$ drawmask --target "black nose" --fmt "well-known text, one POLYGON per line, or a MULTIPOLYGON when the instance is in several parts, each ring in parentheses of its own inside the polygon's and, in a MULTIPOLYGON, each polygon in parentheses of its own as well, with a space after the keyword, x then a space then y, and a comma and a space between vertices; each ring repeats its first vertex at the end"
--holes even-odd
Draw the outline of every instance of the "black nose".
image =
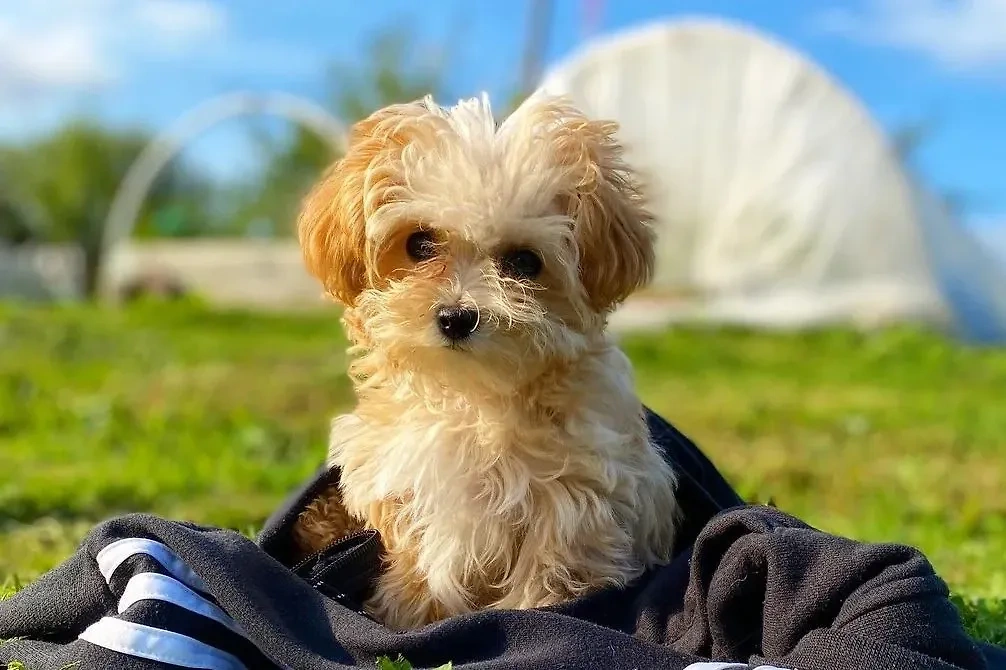
POLYGON ((477 328, 479 324, 479 313, 474 309, 454 306, 440 308, 437 313, 437 321, 440 332, 450 341, 459 341, 469 337, 477 328))

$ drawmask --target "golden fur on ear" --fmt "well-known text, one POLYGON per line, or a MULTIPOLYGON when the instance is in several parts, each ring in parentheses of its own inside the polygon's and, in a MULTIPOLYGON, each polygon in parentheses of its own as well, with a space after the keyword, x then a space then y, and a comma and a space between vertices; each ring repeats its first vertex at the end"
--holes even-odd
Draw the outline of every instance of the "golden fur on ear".
POLYGON ((418 120, 429 113, 424 104, 419 102, 391 106, 380 110, 353 126, 346 155, 329 167, 303 201, 297 224, 299 238, 306 267, 311 274, 321 281, 327 294, 347 306, 353 306, 356 297, 375 280, 376 268, 370 259, 374 251, 367 236, 366 220, 374 211, 394 197, 394 188, 399 185, 399 172, 396 168, 404 146, 408 143, 418 120))
POLYGON ((608 168, 601 167, 601 177, 596 188, 589 192, 579 192, 573 202, 574 208, 570 213, 577 223, 577 237, 580 248, 580 266, 581 280, 594 307, 599 311, 608 311, 623 301, 633 292, 650 281, 655 266, 654 233, 650 224, 651 216, 645 208, 637 188, 628 177, 608 168))
POLYGON ((328 168, 304 200, 297 223, 300 245, 307 270, 321 282, 327 295, 349 306, 365 286, 366 271, 363 256, 365 245, 365 229, 354 192, 360 184, 353 184, 352 174, 359 174, 359 169, 351 170, 344 159, 328 168))
POLYGON ((566 177, 565 187, 560 195, 560 205, 575 222, 575 235, 580 251, 580 277, 593 307, 601 312, 610 310, 651 279, 655 266, 654 235, 651 223, 653 216, 648 212, 637 178, 623 160, 623 149, 615 137, 618 127, 617 122, 591 120, 562 97, 532 103, 539 107, 531 113, 547 127, 545 137, 566 177))

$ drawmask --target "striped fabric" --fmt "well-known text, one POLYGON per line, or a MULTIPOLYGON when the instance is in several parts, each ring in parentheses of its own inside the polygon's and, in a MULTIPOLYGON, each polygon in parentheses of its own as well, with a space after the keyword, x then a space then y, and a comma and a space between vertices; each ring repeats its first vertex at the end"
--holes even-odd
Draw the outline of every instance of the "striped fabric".
MULTIPOLYGON (((210 593, 204 581, 170 549, 158 541, 142 538, 127 538, 108 544, 95 556, 98 567, 110 589, 118 598, 117 615, 104 617, 79 634, 79 639, 114 652, 179 667, 212 670, 251 670, 277 668, 250 640, 210 593)), ((688 666, 685 670, 787 670, 771 666, 753 666, 729 662, 700 662, 688 666)))
POLYGON ((741 663, 720 663, 713 661, 714 662, 693 663, 684 670, 790 670, 787 668, 778 668, 773 665, 762 665, 755 667, 741 663))
POLYGON ((127 538, 108 544, 96 556, 97 564, 111 591, 119 598, 116 615, 104 617, 79 634, 81 640, 115 652, 180 667, 210 670, 249 670, 277 668, 252 642, 209 592, 205 583, 164 544, 146 538, 127 538))

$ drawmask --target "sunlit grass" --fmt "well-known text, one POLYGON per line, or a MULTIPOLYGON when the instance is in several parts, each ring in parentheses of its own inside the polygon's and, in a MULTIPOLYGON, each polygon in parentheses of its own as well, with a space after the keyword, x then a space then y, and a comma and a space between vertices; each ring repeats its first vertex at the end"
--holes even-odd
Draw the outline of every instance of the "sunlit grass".
MULTIPOLYGON (((31 579, 66 558, 93 523, 121 512, 142 511, 247 531, 258 527, 282 498, 321 463, 329 416, 350 405, 353 396, 345 376, 345 343, 333 312, 287 316, 150 305, 116 313, 83 308, 39 309, 0 307, 0 585, 31 579)), ((645 401, 695 439, 748 500, 769 501, 822 529, 864 540, 906 542, 922 548, 955 592, 969 599, 963 610, 974 630, 986 638, 1003 640, 1006 574, 1006 351, 968 349, 927 333, 899 330, 870 335, 841 331, 775 336, 741 331, 688 329, 628 338, 623 344, 637 367, 638 386, 645 401)))

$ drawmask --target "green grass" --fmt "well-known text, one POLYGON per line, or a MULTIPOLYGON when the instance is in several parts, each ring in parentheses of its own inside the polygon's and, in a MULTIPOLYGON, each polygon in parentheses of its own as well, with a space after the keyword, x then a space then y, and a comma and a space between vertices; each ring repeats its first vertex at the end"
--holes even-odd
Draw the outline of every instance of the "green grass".
MULTIPOLYGON (((313 471, 323 458, 328 418, 351 403, 352 393, 345 376, 345 342, 334 314, 270 315, 148 305, 117 313, 78 308, 40 309, 0 306, 0 583, 31 579, 66 558, 93 523, 119 512, 140 511, 250 531, 259 526, 281 498, 313 471)), ((971 629, 984 638, 1006 642, 1006 353, 958 346, 933 335, 903 329, 870 335, 841 331, 772 336, 740 331, 690 329, 626 339, 624 346, 636 365, 639 390, 645 401, 698 441, 748 500, 769 501, 824 530, 864 540, 906 542, 922 548, 954 590, 971 629)))
POLYGON ((339 323, 329 318, 291 318, 212 313, 193 308, 168 311, 154 307, 115 314, 74 309, 47 312, 10 309, 0 312, 0 444, 6 477, 0 476, 0 576, 16 574, 31 578, 65 556, 94 522, 118 512, 141 510, 241 529, 259 526, 280 498, 318 466, 323 456, 327 414, 350 401, 339 323))
MULTIPOLYGON (((413 670, 411 663, 400 654, 395 660, 385 657, 380 657, 377 662, 377 666, 378 670, 413 670)), ((436 670, 452 670, 452 664, 448 663, 435 669, 436 670)))

